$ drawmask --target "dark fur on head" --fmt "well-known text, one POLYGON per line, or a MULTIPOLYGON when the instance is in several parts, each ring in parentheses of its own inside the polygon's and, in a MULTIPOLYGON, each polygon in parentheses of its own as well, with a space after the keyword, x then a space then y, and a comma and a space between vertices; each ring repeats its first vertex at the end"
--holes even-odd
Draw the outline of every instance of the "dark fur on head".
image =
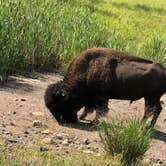
POLYGON ((54 84, 49 85, 45 93, 44 100, 45 98, 45 103, 47 107, 59 123, 72 123, 77 122, 77 113, 70 109, 71 106, 70 106, 72 98, 70 90, 65 84, 63 81, 60 81, 54 84))

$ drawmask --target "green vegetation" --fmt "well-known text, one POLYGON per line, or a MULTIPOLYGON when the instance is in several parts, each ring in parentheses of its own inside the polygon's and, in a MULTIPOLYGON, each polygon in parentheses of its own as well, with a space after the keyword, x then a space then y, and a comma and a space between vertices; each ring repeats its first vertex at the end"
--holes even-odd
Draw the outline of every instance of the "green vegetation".
POLYGON ((101 155, 102 156, 97 156, 94 154, 87 154, 80 152, 81 153, 72 152, 69 154, 64 155, 60 154, 57 155, 55 150, 51 150, 43 152, 40 151, 36 148, 29 148, 22 146, 14 146, 13 144, 13 147, 8 147, 3 148, 3 152, 0 153, 0 166, 29 166, 27 165, 36 166, 83 166, 109 166, 109 165, 120 166, 120 160, 118 156, 114 157, 107 156, 101 155))
POLYGON ((96 0, 91 1, 89 0, 61 0, 63 1, 55 0, 36 0, 32 1, 26 0, 25 1, 19 0, 14 1, 10 0, 3 1, 1 0, 0 4, 0 80, 3 80, 7 79, 8 75, 17 73, 24 74, 33 71, 50 71, 56 68, 65 67, 73 56, 77 55, 80 51, 90 47, 105 46, 135 54, 166 64, 166 14, 166 1, 162 0, 158 1, 154 0, 139 0, 141 1, 131 0, 128 1, 124 0, 104 0, 100 1, 96 0))
POLYGON ((70 3, 65 1, 47 0, 44 1, 40 0, 36 0, 32 1, 26 0, 25 1, 19 0, 14 1, 12 0, 7 0, 5 1, 0 1, 0 72, 1 80, 5 80, 9 74, 30 72, 35 70, 40 71, 47 71, 60 66, 64 65, 75 55, 82 50, 89 47, 100 46, 107 46, 108 44, 106 37, 107 36, 107 30, 105 21, 103 17, 95 14, 93 16, 86 7, 76 6, 70 3))
POLYGON ((150 145, 152 134, 152 130, 151 128, 147 128, 145 124, 143 124, 138 120, 132 120, 128 121, 113 119, 110 123, 103 121, 100 125, 100 136, 105 148, 112 156, 116 156, 117 154, 121 154, 122 156, 122 160, 121 160, 124 165, 136 165, 143 156, 144 154, 148 149, 150 145))
POLYGON ((99 13, 106 18, 109 22, 109 29, 111 33, 109 46, 113 48, 131 53, 151 59, 161 63, 166 64, 166 30, 165 32, 166 26, 166 1, 162 0, 158 2, 159 1, 151 0, 152 1, 144 0, 137 1, 135 0, 118 0, 120 1, 112 0, 105 0, 104 3, 102 2, 94 7, 94 11, 96 11, 99 15, 99 13))

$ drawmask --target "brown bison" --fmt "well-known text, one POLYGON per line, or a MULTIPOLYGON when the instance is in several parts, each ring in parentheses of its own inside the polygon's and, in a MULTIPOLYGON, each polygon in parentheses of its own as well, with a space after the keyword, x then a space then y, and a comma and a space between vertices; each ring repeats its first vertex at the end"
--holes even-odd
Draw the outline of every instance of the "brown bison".
POLYGON ((78 120, 77 116, 77 112, 80 108, 84 107, 88 110, 92 108, 98 108, 102 107, 105 108, 105 114, 108 110, 107 105, 109 99, 119 99, 128 100, 132 101, 137 100, 143 97, 145 100, 145 111, 144 115, 143 120, 147 118, 151 115, 153 115, 151 123, 153 127, 162 109, 160 101, 160 97, 165 93, 166 89, 166 69, 161 65, 152 61, 148 60, 125 53, 108 48, 93 48, 84 51, 74 58, 70 64, 66 72, 63 80, 58 82, 54 84, 49 85, 45 93, 45 103, 47 107, 59 123, 73 123, 78 120))

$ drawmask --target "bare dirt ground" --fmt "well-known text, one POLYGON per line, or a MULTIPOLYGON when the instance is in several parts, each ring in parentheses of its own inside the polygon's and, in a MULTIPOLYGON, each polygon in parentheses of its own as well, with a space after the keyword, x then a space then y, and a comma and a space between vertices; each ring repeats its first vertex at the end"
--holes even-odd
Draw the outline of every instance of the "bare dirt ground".
MULTIPOLYGON (((70 153, 70 149, 81 150, 86 153, 95 153, 99 156, 103 151, 103 150, 98 133, 94 127, 90 125, 81 123, 76 124, 72 125, 60 126, 52 116, 47 109, 44 104, 43 98, 44 92, 46 88, 49 84, 57 81, 63 78, 59 75, 53 74, 39 74, 37 79, 26 78, 20 77, 11 77, 9 81, 4 85, 0 87, 0 137, 5 137, 11 143, 19 143, 24 144, 28 146, 33 146, 45 148, 45 150, 56 149, 56 154, 61 154, 70 153)), ((151 160, 162 165, 166 162, 166 95, 161 98, 164 102, 162 111, 156 125, 156 129, 154 134, 152 143, 150 149, 146 152, 145 156, 145 160, 151 160)), ((137 101, 130 104, 129 101, 115 100, 110 100, 109 105, 110 110, 106 118, 110 119, 116 117, 125 118, 138 117, 142 118, 144 110, 144 101, 142 100, 137 101)))

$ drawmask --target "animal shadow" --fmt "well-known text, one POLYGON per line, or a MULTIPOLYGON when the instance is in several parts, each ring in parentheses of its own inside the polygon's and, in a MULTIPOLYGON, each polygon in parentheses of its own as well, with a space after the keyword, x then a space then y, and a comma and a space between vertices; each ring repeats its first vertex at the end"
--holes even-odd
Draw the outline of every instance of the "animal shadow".
POLYGON ((92 122, 94 121, 90 122, 92 121, 78 121, 77 123, 69 124, 63 124, 63 127, 75 128, 76 129, 88 131, 97 131, 98 130, 98 126, 97 122, 92 122))
POLYGON ((34 91, 35 89, 35 87, 29 83, 20 78, 16 77, 10 77, 6 83, 0 82, 0 90, 4 89, 5 90, 11 90, 13 89, 18 90, 22 90, 28 92, 34 91))
POLYGON ((158 130, 154 129, 152 138, 157 139, 155 140, 159 140, 165 142, 166 142, 166 133, 158 130))

